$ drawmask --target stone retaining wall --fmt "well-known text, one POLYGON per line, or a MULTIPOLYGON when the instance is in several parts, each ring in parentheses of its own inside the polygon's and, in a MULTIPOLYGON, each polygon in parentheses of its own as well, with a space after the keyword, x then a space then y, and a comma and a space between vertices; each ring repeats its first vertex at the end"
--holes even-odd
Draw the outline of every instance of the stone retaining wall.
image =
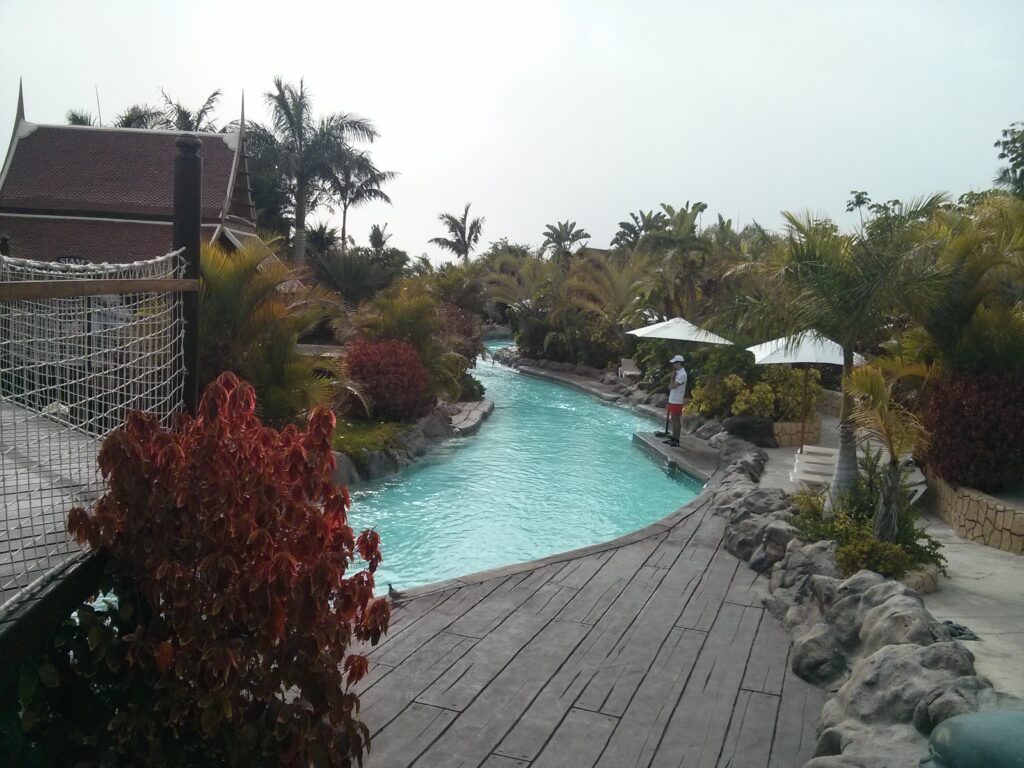
POLYGON ((808 422, 802 426, 800 422, 774 422, 773 427, 773 434, 779 447, 798 447, 804 444, 815 445, 819 444, 821 439, 821 421, 816 419, 812 422, 808 422))
POLYGON ((929 484, 934 494, 935 511, 960 537, 1019 555, 1024 554, 1024 508, 998 499, 966 486, 955 488, 943 479, 929 473, 929 484))

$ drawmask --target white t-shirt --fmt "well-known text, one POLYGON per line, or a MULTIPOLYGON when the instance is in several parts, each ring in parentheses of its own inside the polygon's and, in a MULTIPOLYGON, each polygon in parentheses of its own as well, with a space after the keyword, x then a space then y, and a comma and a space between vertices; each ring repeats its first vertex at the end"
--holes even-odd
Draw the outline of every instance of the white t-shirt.
POLYGON ((687 382, 687 373, 684 367, 674 373, 673 382, 676 385, 682 385, 670 388, 669 395, 669 404, 682 404, 684 401, 687 382))

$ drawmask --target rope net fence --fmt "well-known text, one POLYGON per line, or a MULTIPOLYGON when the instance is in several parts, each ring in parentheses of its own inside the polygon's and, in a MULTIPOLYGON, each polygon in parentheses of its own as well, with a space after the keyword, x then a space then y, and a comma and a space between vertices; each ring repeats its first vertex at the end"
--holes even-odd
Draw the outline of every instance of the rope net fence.
MULTIPOLYGON (((30 594, 81 551, 65 530, 66 513, 72 506, 90 506, 104 490, 95 460, 103 438, 122 423, 130 410, 143 410, 166 422, 182 406, 184 370, 182 294, 156 292, 0 301, 0 488, 3 506, 0 536, 0 618, 16 599, 30 594)), ((126 264, 69 264, 41 262, 0 256, 0 282, 100 279, 181 279, 184 267, 181 250, 154 259, 126 264)))

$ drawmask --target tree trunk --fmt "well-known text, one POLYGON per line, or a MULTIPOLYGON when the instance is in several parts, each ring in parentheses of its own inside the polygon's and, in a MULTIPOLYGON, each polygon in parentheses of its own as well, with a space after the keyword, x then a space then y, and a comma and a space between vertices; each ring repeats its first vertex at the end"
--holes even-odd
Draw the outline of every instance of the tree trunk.
POLYGON ((347 216, 348 204, 343 205, 342 216, 341 239, 341 248, 343 252, 347 252, 347 216))
POLYGON ((295 217, 295 230, 293 240, 293 261, 295 266, 300 267, 305 266, 305 226, 306 204, 302 190, 298 189, 296 194, 295 217))
POLYGON ((881 480, 879 504, 875 514, 873 532, 874 538, 880 541, 895 542, 899 525, 899 496, 901 489, 901 467, 898 461, 893 459, 887 465, 881 480))
POLYGON ((857 477, 857 452, 854 428, 851 418, 853 403, 852 397, 846 389, 846 380, 852 371, 853 363, 853 349, 848 345, 844 345, 843 354, 843 387, 839 431, 839 452, 829 494, 826 500, 825 513, 832 513, 835 498, 852 487, 857 477))

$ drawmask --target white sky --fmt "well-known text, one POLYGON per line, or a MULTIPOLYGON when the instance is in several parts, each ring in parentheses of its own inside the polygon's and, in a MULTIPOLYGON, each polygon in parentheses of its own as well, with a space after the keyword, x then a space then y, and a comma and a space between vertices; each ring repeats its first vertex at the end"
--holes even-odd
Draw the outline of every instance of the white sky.
POLYGON ((11 130, 19 76, 24 79, 27 119, 60 124, 69 106, 95 111, 94 85, 98 86, 105 121, 134 101, 158 102, 160 86, 188 105, 197 105, 216 87, 224 90, 219 121, 234 119, 244 89, 250 118, 265 118, 262 96, 277 73, 292 81, 304 76, 318 111, 351 111, 374 119, 382 135, 372 150, 377 166, 403 174, 387 189, 395 205, 366 207, 350 215, 350 231, 364 244, 370 224, 388 222, 394 244, 411 252, 441 256, 426 240, 441 233, 435 215, 473 203, 472 213, 486 216, 484 242, 503 237, 537 245, 546 222, 575 219, 604 248, 627 212, 700 199, 741 225, 753 219, 777 228, 780 210, 811 208, 850 222, 843 209, 850 189, 866 189, 877 199, 988 188, 998 165, 992 144, 1011 121, 1024 119, 1024 3, 1019 0, 738 1, 564 2, 257 2, 0 0, 0 133, 11 130))

